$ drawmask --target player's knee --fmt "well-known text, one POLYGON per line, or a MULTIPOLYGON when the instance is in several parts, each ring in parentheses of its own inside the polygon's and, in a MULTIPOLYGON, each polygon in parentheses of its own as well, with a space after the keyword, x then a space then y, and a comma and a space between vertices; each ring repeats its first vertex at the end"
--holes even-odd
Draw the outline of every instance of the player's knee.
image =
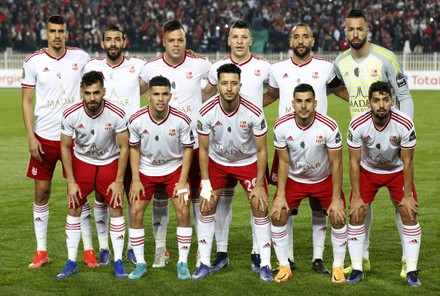
POLYGON ((39 206, 44 205, 48 203, 51 192, 51 185, 50 181, 36 181, 35 184, 35 204, 39 206))

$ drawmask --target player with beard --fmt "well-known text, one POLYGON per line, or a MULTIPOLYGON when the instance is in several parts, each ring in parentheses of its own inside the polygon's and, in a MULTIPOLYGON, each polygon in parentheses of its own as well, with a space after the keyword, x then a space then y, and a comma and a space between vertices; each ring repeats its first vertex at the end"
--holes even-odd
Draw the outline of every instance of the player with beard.
MULTIPOLYGON (((341 81, 336 75, 332 62, 313 55, 311 50, 315 41, 313 34, 309 26, 303 23, 299 23, 291 30, 290 45, 293 50, 292 57, 273 64, 270 71, 269 87, 264 96, 264 106, 274 102, 279 98, 279 117, 292 112, 292 95, 296 86, 305 83, 311 85, 316 93, 315 98, 317 102, 316 111, 322 114, 327 114, 327 90, 328 90, 348 102, 348 93, 341 81)), ((314 198, 308 198, 312 212, 313 252, 312 269, 318 273, 330 274, 323 262, 323 255, 327 224, 327 218, 318 200, 314 198)), ((293 250, 293 238, 292 233, 293 219, 290 215, 287 222, 287 229, 289 238, 289 260, 291 269, 295 269, 293 250)), ((277 182, 277 175, 278 159, 277 154, 275 154, 271 172, 270 181, 274 186, 277 182)), ((297 214, 297 211, 293 211, 293 215, 297 214)))
MULTIPOLYGON (((414 108, 413 101, 400 62, 397 58, 394 53, 382 47, 367 41, 369 30, 368 23, 362 10, 354 9, 347 15, 345 26, 345 33, 347 41, 351 48, 342 53, 335 61, 336 73, 339 78, 343 80, 346 86, 350 97, 349 102, 351 116, 353 117, 369 109, 367 102, 368 90, 371 84, 376 81, 384 81, 390 83, 394 92, 396 99, 396 107, 413 119, 414 113, 414 108)), ((363 267, 364 271, 369 271, 371 267, 369 256, 369 244, 370 232, 372 221, 372 209, 370 206, 366 216, 365 225, 365 229, 366 235, 364 243, 363 262, 363 267)), ((395 220, 401 240, 402 238, 402 224, 401 217, 395 203, 393 202, 395 206, 395 220)), ((406 277, 406 259, 402 254, 402 262, 401 277, 406 277)), ((349 267, 344 270, 345 273, 350 273, 353 269, 349 267)))
MULTIPOLYGON (((103 31, 102 36, 101 46, 106 52, 106 58, 94 58, 89 61, 82 72, 86 73, 93 70, 102 72, 105 78, 104 85, 106 92, 105 99, 123 109, 128 118, 140 108, 140 96, 145 93, 148 87, 146 83, 139 77, 145 62, 142 58, 125 56, 122 53, 126 45, 126 36, 123 28, 116 26, 110 26, 103 31)), ((97 191, 95 197, 94 210, 95 222, 97 231, 100 253, 99 261, 100 265, 107 266, 111 264, 111 257, 108 242, 108 208, 104 203, 102 196, 97 191)), ((127 258, 130 264, 135 264, 136 260, 131 245, 130 240, 127 241, 127 258)), ((131 171, 128 165, 124 182, 125 188, 127 195, 131 180, 131 171)), ((129 206, 127 206, 127 215, 129 219, 129 206)))

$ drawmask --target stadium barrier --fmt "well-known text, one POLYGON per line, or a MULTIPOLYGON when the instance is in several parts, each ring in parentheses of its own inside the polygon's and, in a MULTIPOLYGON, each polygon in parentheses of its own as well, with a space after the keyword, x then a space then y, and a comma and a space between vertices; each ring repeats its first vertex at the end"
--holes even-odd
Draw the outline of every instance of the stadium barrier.
MULTIPOLYGON (((425 54, 403 53, 395 53, 401 62, 406 75, 410 89, 440 90, 440 61, 438 57, 438 53, 425 54)), ((23 60, 30 53, 24 53, 14 52, 10 49, 3 52, 3 59, 0 59, 0 88, 16 88, 20 87, 21 77, 21 71, 23 60)), ((274 54, 270 54, 260 55, 271 62, 275 62, 289 57, 290 53, 281 52, 274 54)), ((154 58, 162 53, 128 52, 123 53, 130 56, 139 56, 148 59, 154 58)), ((228 54, 229 53, 212 53, 208 54, 204 54, 212 63, 228 54)), ((336 52, 324 52, 316 55, 332 61, 340 54, 336 52)), ((105 52, 95 52, 90 56, 103 56, 105 52)))

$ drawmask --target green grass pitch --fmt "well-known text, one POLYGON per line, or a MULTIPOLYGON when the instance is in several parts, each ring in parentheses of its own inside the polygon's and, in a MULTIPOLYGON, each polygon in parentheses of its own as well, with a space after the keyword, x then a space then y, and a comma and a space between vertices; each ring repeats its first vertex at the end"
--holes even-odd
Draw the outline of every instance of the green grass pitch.
MULTIPOLYGON (((138 281, 113 279, 112 267, 89 269, 79 261, 79 274, 65 280, 56 280, 55 275, 63 268, 67 258, 64 227, 67 210, 65 184, 59 165, 55 175, 50 203, 50 220, 48 234, 48 251, 53 263, 36 271, 25 268, 32 260, 36 246, 32 220, 33 182, 24 177, 29 155, 21 113, 21 89, 1 89, 0 104, 0 222, 0 294, 5 295, 137 295, 141 293, 147 295, 284 295, 290 294, 303 295, 440 295, 440 254, 438 244, 440 237, 440 208, 437 200, 440 196, 440 160, 438 154, 440 134, 439 105, 440 93, 433 91, 413 91, 415 106, 415 121, 418 139, 415 157, 415 180, 420 201, 419 216, 423 234, 419 265, 422 286, 418 288, 408 287, 405 281, 399 277, 400 270, 401 248, 394 222, 393 207, 385 190, 380 191, 373 205, 374 216, 370 254, 373 270, 367 273, 365 280, 355 286, 331 284, 329 276, 315 274, 311 269, 312 243, 309 203, 304 202, 296 219, 294 228, 295 246, 295 257, 298 267, 291 280, 285 283, 260 283, 257 274, 250 270, 249 256, 251 248, 250 210, 242 189, 237 187, 233 208, 233 220, 230 231, 229 256, 231 261, 228 267, 206 279, 198 281, 179 281, 176 276, 175 265, 178 260, 174 213, 171 208, 167 247, 171 254, 171 262, 166 268, 160 269, 149 268, 148 275, 138 281)), ((344 135, 349 121, 348 104, 332 96, 329 99, 329 115, 336 119, 344 135)), ((151 267, 154 251, 151 224, 150 206, 145 217, 146 233, 146 263, 151 267)), ((349 196, 348 157, 346 147, 344 147, 344 193, 349 196)), ((330 234, 328 230, 324 260, 330 269, 332 260, 330 234)), ((190 271, 194 272, 196 241, 194 234, 189 260, 190 271)), ((276 103, 265 110, 271 128, 277 108, 276 103)), ((273 154, 273 139, 271 131, 268 136, 269 162, 273 154)), ((94 246, 97 251, 98 245, 94 229, 94 246)), ((82 260, 82 245, 80 245, 78 260, 82 260)), ((270 187, 270 201, 276 188, 270 187)), ((276 266, 276 258, 273 251, 272 266, 276 266)), ((126 263, 128 273, 134 269, 126 263)), ((350 259, 347 252, 346 263, 350 259)))

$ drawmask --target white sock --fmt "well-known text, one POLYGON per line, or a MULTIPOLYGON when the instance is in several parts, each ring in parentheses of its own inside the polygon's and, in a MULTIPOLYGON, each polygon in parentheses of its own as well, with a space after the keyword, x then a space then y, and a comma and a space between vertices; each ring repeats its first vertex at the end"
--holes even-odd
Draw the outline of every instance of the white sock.
MULTIPOLYGON (((198 236, 198 227, 200 212, 200 207, 198 198, 195 198, 191 199, 192 204, 193 216, 194 228, 196 232, 196 236, 198 236)), ((194 192, 193 190, 192 192, 194 192)))
MULTIPOLYGON (((129 202, 128 201, 125 207, 126 208, 127 222, 129 226, 130 220, 130 209, 131 207, 129 202)), ((131 249, 132 249, 131 241, 129 238, 127 241, 127 251, 131 249)))
POLYGON ((421 228, 419 222, 417 225, 411 226, 407 225, 403 225, 403 242, 407 268, 407 273, 413 271, 417 271, 417 266, 420 248, 421 242, 421 228))
POLYGON ((215 224, 214 219, 215 215, 204 216, 200 214, 199 216, 198 229, 198 249, 200 256, 200 262, 208 266, 211 266, 210 259, 212 247, 213 238, 215 230, 215 224))
POLYGON ((156 250, 161 249, 166 249, 166 242, 167 228, 169 220, 169 211, 168 206, 169 204, 168 199, 160 200, 154 198, 153 201, 152 219, 154 238, 155 238, 156 250))
POLYGON ((111 217, 110 220, 110 234, 113 248, 114 256, 114 261, 121 260, 122 260, 122 255, 124 246, 125 238, 125 220, 123 216, 119 217, 111 217))
POLYGON ((312 263, 316 259, 323 259, 323 255, 326 235, 327 225, 328 219, 326 215, 321 211, 312 211, 312 223, 313 245, 313 258, 312 263))
POLYGON ((274 248, 279 264, 285 266, 290 266, 288 260, 288 242, 287 227, 286 225, 278 227, 273 225, 271 225, 271 236, 274 248))
POLYGON ((405 253, 403 250, 404 246, 403 229, 404 226, 397 206, 395 201, 392 198, 392 200, 394 207, 395 221, 397 229, 401 243, 402 247, 402 261, 406 260, 405 253))
POLYGON ((288 238, 289 242, 288 249, 288 258, 293 262, 295 262, 294 257, 294 250, 293 233, 294 217, 291 215, 289 215, 287 219, 287 224, 286 222, 287 228, 288 238))
POLYGON ((253 218, 253 214, 251 210, 250 222, 252 230, 252 253, 255 254, 259 254, 259 249, 257 241, 255 235, 255 227, 253 222, 254 216, 253 218))
POLYGON ((177 227, 177 238, 179 254, 179 258, 178 262, 180 262, 187 263, 189 251, 190 251, 190 248, 192 236, 192 227, 177 227))
POLYGON ((49 204, 38 206, 34 203, 33 210, 34 226, 37 244, 37 250, 40 251, 46 251, 47 241, 47 231, 49 216, 49 204))
POLYGON ((333 253, 333 268, 335 268, 343 265, 345 257, 347 244, 347 226, 345 225, 340 229, 338 229, 332 228, 331 237, 333 253))
POLYGON ((230 188, 224 188, 217 205, 215 217, 215 236, 217 247, 217 252, 227 252, 228 248, 228 243, 229 229, 232 219, 232 203, 234 195, 234 187, 230 188))
POLYGON ((145 263, 144 254, 144 248, 145 232, 144 228, 138 229, 129 228, 129 235, 133 252, 134 252, 137 263, 145 263))
POLYGON ((65 232, 66 230, 66 243, 68 251, 68 259, 71 261, 76 262, 77 258, 78 248, 80 240, 81 234, 81 217, 75 217, 68 215, 67 215, 65 232))
POLYGON ((261 267, 267 266, 271 267, 270 263, 271 247, 270 229, 271 227, 270 220, 268 215, 265 217, 254 217, 254 222, 256 239, 260 249, 261 267))
POLYGON ((363 271, 362 260, 363 247, 365 238, 365 229, 364 225, 354 226, 350 224, 348 226, 348 234, 347 238, 348 242, 348 247, 350 255, 353 270, 363 271))
POLYGON ((108 238, 108 225, 109 211, 107 206, 103 203, 99 202, 95 199, 94 204, 94 211, 95 223, 96 227, 99 244, 100 251, 102 249, 109 249, 108 238))
POLYGON ((84 247, 84 251, 89 250, 93 250, 92 235, 92 221, 91 210, 90 205, 88 201, 86 201, 82 208, 81 217, 81 233, 84 247))
POLYGON ((373 220, 373 215, 372 204, 370 204, 370 206, 366 213, 364 224, 365 226, 365 239, 363 249, 363 258, 368 260, 369 258, 369 253, 370 235, 371 227, 373 220))

